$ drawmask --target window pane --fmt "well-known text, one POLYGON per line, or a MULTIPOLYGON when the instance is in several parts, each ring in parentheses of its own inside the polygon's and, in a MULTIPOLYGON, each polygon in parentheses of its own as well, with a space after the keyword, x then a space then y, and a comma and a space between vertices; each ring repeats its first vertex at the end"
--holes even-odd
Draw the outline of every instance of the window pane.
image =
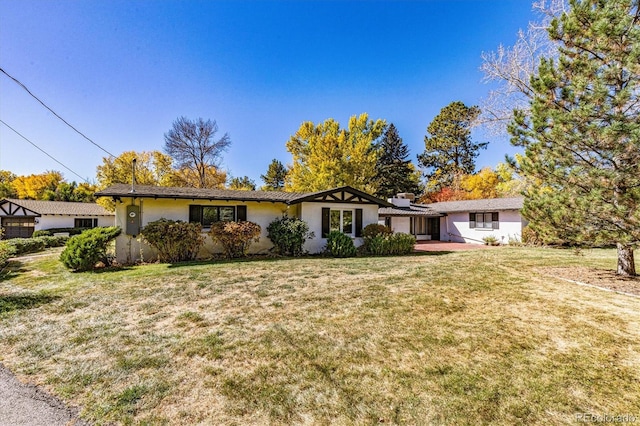
POLYGON ((213 223, 219 221, 219 216, 218 207, 202 207, 203 215, 202 213, 203 219, 202 224, 204 227, 208 227, 213 223))
POLYGON ((484 226, 484 224, 483 219, 484 215, 480 213, 478 214, 476 214, 476 223, 475 227, 478 228, 483 228, 484 226))
POLYGON ((343 210, 343 224, 342 231, 347 234, 352 234, 353 232, 353 212, 349 210, 345 210, 344 212, 343 210))
POLYGON ((222 221, 234 221, 235 219, 235 208, 233 207, 220 207, 220 218, 218 218, 222 221))
POLYGON ((330 230, 333 231, 335 230, 340 231, 341 229, 340 213, 342 213, 338 210, 331 210, 330 213, 330 230))
POLYGON ((492 224, 492 214, 490 213, 485 213, 484 216, 484 227, 487 228, 491 229, 493 225, 492 224))

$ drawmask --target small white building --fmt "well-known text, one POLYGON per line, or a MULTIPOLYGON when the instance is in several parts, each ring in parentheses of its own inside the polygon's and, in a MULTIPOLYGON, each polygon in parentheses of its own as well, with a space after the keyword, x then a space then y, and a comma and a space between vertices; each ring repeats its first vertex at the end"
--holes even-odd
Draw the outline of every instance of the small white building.
POLYGON ((427 205, 413 204, 415 198, 414 194, 408 193, 401 193, 388 200, 394 206, 390 207, 384 207, 379 209, 379 223, 383 224, 390 228, 395 233, 407 233, 415 236, 417 241, 430 240, 441 240, 440 225, 443 214, 439 213, 434 209, 427 205))
POLYGON ((30 238, 34 231, 58 228, 88 228, 110 226, 114 226, 115 220, 115 214, 94 203, 69 202, 13 199, 1 199, 0 204, 0 217, 1 225, 4 230, 4 238, 30 238))
MULTIPOLYGON (((96 196, 110 197, 116 202, 115 223, 125 231, 116 239, 116 256, 119 263, 131 263, 141 259, 141 255, 146 259, 154 259, 158 254, 139 237, 140 229, 149 223, 163 218, 167 219, 201 223, 204 233, 208 232, 213 222, 249 220, 261 226, 262 231, 258 241, 250 246, 250 253, 265 253, 273 246, 267 236, 267 227, 273 221, 285 215, 298 218, 305 221, 315 236, 304 244, 304 249, 311 253, 319 253, 326 245, 326 235, 333 230, 339 230, 352 237, 356 246, 362 245, 362 230, 369 224, 378 222, 378 208, 392 206, 388 202, 347 186, 313 193, 298 193, 274 191, 251 191, 149 186, 135 185, 133 192, 130 184, 116 184, 98 192, 96 196)), ((221 252, 221 247, 217 245, 207 236, 205 244, 198 257, 205 258, 212 254, 221 252)))

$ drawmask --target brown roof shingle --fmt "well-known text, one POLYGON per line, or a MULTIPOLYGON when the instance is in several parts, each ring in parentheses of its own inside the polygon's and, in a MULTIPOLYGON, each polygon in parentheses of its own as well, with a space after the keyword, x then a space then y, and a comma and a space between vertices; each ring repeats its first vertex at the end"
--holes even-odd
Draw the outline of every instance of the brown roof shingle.
POLYGON ((41 215, 61 215, 84 216, 114 216, 114 213, 108 211, 101 206, 95 203, 69 202, 19 199, 5 199, 1 202, 9 202, 16 204, 41 215))

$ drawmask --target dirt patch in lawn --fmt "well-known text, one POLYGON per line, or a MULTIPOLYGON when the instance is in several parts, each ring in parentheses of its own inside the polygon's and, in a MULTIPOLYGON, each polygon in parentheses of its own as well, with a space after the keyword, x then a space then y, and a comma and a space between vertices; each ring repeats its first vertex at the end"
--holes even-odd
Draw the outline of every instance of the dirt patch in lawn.
POLYGON ((640 297, 640 276, 632 277, 625 277, 617 275, 614 270, 608 270, 585 267, 551 267, 549 268, 538 268, 537 270, 542 274, 555 277, 574 282, 583 283, 617 292, 632 294, 640 297))

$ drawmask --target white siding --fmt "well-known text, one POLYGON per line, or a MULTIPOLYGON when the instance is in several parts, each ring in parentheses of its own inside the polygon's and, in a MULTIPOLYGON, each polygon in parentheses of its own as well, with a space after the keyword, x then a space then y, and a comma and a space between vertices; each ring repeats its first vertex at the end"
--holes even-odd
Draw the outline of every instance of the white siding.
MULTIPOLYGON (((282 216, 287 210, 287 206, 283 203, 261 202, 221 201, 156 199, 137 200, 134 204, 141 205, 141 226, 162 218, 185 221, 189 221, 189 205, 234 206, 243 205, 247 206, 247 220, 259 224, 262 229, 259 241, 251 244, 249 253, 265 253, 272 247, 272 243, 267 237, 267 227, 273 220, 282 216)), ((144 260, 151 260, 156 258, 157 254, 154 249, 141 241, 140 237, 134 238, 125 234, 126 230, 126 206, 131 204, 131 199, 123 199, 123 203, 117 203, 116 208, 117 224, 123 231, 116 241, 116 256, 119 263, 130 263, 140 260, 141 248, 144 260)), ((221 247, 213 242, 206 233, 209 229, 204 229, 203 233, 206 237, 204 246, 197 257, 205 258, 222 251, 221 247)))
POLYGON ((508 244, 510 238, 521 239, 522 227, 522 218, 519 211, 515 210, 503 210, 499 212, 499 229, 469 229, 469 212, 449 213, 448 215, 441 218, 440 232, 442 241, 463 242, 477 244, 484 244, 482 238, 489 236, 493 236, 501 243, 508 244))
POLYGON ((391 218, 391 228, 394 233, 405 233, 410 234, 410 222, 411 218, 409 217, 395 216, 391 218))
POLYGON ((110 226, 114 226, 115 220, 115 216, 87 216, 65 215, 43 215, 36 219, 35 230, 44 230, 52 228, 70 228, 74 227, 75 221, 76 218, 89 219, 98 219, 98 226, 103 227, 110 226))
MULTIPOLYGON (((322 251, 326 245, 326 238, 322 238, 322 208, 326 207, 343 210, 352 209, 352 210, 359 209, 363 209, 363 221, 362 225, 363 229, 368 225, 374 223, 378 223, 378 206, 371 204, 341 203, 327 203, 305 202, 300 206, 300 218, 306 222, 309 226, 310 231, 314 232, 315 238, 306 242, 304 248, 311 253, 318 253, 322 251)), ((363 243, 363 238, 354 238, 354 242, 357 247, 363 243)), ((354 226, 355 224, 355 213, 354 215, 354 226)))

